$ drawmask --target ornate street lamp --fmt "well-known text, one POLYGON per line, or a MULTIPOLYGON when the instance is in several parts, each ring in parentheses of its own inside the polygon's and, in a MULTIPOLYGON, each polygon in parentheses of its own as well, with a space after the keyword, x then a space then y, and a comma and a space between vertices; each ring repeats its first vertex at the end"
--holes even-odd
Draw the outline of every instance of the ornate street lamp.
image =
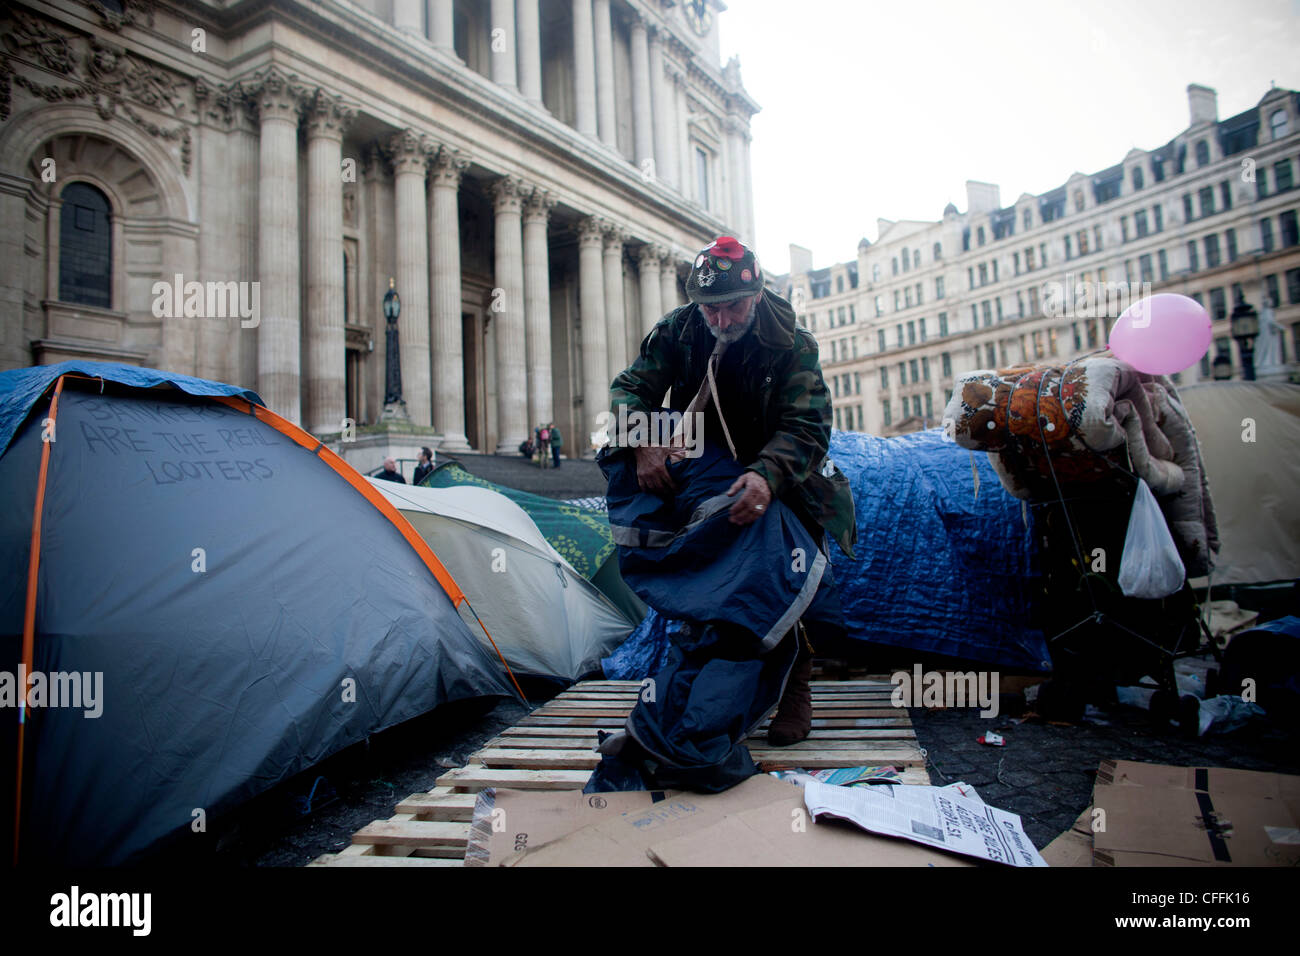
POLYGON ((394 279, 390 276, 389 289, 383 298, 382 309, 387 322, 386 331, 386 386, 385 405, 382 417, 386 419, 406 419, 407 415, 402 393, 399 342, 399 333, 397 323, 401 309, 400 297, 396 292, 394 279))
POLYGON ((1239 291, 1230 318, 1231 336, 1237 341, 1241 356, 1243 368, 1243 379, 1249 381, 1255 380, 1254 358, 1254 343, 1259 331, 1258 311, 1246 301, 1239 291))
POLYGON ((1223 381, 1230 380, 1232 376, 1232 362, 1230 357, 1224 352, 1219 352, 1212 362, 1213 376, 1214 381, 1223 381))

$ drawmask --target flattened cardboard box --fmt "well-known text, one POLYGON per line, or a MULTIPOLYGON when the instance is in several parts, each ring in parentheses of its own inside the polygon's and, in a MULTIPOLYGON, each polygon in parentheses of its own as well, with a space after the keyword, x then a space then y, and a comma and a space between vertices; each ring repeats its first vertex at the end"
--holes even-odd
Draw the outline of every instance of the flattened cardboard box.
POLYGON ((870 865, 972 866, 964 859, 907 842, 871 835, 851 827, 813 823, 804 807, 802 790, 795 785, 760 774, 720 794, 699 794, 668 791, 594 794, 497 790, 494 795, 481 795, 472 827, 465 865, 515 866, 870 865))
POLYGON ((1104 828, 1093 835, 1095 866, 1300 866, 1300 776, 1220 768, 1190 768, 1107 760, 1099 767, 1093 805, 1105 811, 1104 828))

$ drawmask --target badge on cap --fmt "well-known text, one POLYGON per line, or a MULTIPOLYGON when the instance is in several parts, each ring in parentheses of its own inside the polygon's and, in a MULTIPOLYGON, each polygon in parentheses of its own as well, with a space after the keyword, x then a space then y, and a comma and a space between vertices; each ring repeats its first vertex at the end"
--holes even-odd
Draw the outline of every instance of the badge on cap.
POLYGON ((747 283, 751 281, 752 275, 749 269, 745 269, 741 271, 740 277, 741 281, 747 283))

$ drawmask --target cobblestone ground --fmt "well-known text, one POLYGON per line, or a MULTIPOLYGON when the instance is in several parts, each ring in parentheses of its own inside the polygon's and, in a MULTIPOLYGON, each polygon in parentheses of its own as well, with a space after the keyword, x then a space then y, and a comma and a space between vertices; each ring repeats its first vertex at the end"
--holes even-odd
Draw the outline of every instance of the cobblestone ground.
POLYGON ((1295 738, 1262 720, 1229 734, 1210 734, 1198 739, 1183 738, 1175 728, 1162 729, 1145 711, 1113 704, 1102 712, 1107 725, 1086 722, 1070 725, 1054 725, 1033 718, 1017 725, 1006 717, 984 719, 976 709, 911 709, 911 717, 934 784, 939 785, 962 780, 975 787, 986 803, 1021 815, 1027 835, 1040 849, 1070 826, 1091 801, 1091 791, 1099 762, 1108 758, 1173 765, 1221 767, 1300 774, 1300 749, 1295 738), (976 740, 990 729, 1004 736, 1007 745, 1001 748, 980 744, 976 740))

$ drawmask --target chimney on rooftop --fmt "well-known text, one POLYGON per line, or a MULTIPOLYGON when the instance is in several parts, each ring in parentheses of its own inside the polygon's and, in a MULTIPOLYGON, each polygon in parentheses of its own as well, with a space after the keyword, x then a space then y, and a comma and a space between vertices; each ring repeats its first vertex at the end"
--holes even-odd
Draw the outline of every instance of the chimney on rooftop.
POLYGON ((1190 123, 1192 127, 1205 123, 1217 122, 1217 92, 1212 88, 1196 84, 1189 84, 1187 90, 1190 119, 1190 123))

